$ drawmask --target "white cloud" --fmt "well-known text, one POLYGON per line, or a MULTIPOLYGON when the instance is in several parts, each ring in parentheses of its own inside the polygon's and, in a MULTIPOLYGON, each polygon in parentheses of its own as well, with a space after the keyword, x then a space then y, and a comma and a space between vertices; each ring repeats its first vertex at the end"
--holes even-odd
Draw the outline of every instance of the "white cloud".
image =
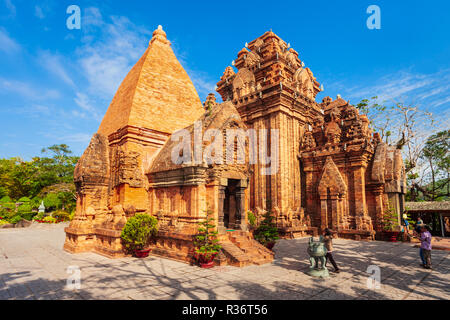
POLYGON ((8 10, 9 11, 11 16, 14 17, 16 16, 16 8, 14 4, 13 4, 11 0, 4 0, 5 5, 8 10))
POLYGON ((40 118, 43 116, 47 116, 51 114, 52 111, 51 108, 45 105, 37 104, 32 104, 28 106, 10 108, 4 111, 8 111, 11 113, 15 113, 27 116, 27 117, 40 118))
POLYGON ((102 26, 104 23, 102 15, 99 9, 94 7, 89 7, 84 10, 83 19, 83 28, 88 28, 93 27, 93 28, 102 26))
POLYGON ((343 98, 349 98, 358 102, 362 99, 377 96, 379 102, 388 102, 386 103, 398 102, 416 105, 425 110, 433 112, 441 112, 450 108, 450 69, 445 69, 432 73, 425 74, 423 73, 415 73, 409 70, 400 71, 383 77, 379 79, 374 83, 366 85, 362 85, 342 90, 343 98))
POLYGON ((104 19, 98 8, 88 8, 84 10, 83 26, 82 31, 85 33, 82 40, 85 44, 76 51, 79 57, 78 63, 89 83, 89 93, 99 96, 106 99, 111 99, 121 82, 132 67, 138 60, 145 51, 147 45, 151 34, 148 30, 138 27, 124 17, 111 16, 107 19, 104 19), (93 37, 96 32, 97 36, 93 37))
MULTIPOLYGON (((436 101, 432 104, 433 107, 437 107, 445 104, 449 104, 450 106, 450 96, 447 96, 446 98, 436 101)), ((450 111, 450 108, 448 108, 448 111, 450 111)))
POLYGON ((186 67, 186 72, 187 72, 196 89, 200 96, 204 98, 210 93, 216 93, 215 89, 216 83, 216 81, 211 80, 207 74, 202 72, 194 71, 187 68, 186 67))
POLYGON ((87 144, 90 142, 92 134, 82 133, 76 133, 72 134, 63 136, 57 138, 58 140, 63 141, 78 143, 83 143, 87 144))
MULTIPOLYGON (((112 99, 120 84, 133 66, 139 59, 145 51, 152 36, 152 32, 146 29, 133 24, 128 18, 121 16, 104 17, 98 8, 85 8, 83 19, 83 28, 84 36, 82 40, 85 44, 77 51, 79 58, 78 62, 89 84, 88 93, 107 100, 112 99), (99 36, 92 35, 99 32, 99 36)), ((199 94, 206 97, 208 93, 215 92, 214 88, 217 81, 211 79, 205 72, 197 71, 190 67, 186 61, 187 54, 181 50, 177 49, 176 41, 172 41, 172 46, 178 59, 187 72, 199 94)))
POLYGON ((0 29, 0 51, 10 54, 20 51, 20 45, 7 34, 5 30, 0 29))
POLYGON ((36 5, 35 8, 35 16, 40 19, 44 19, 45 17, 43 10, 40 6, 36 5))
POLYGON ((66 65, 69 63, 64 62, 64 58, 56 54, 53 54, 47 51, 43 51, 38 54, 38 58, 42 66, 50 72, 57 76, 67 84, 75 88, 75 85, 64 65, 66 65))
POLYGON ((11 94, 17 94, 22 97, 34 100, 38 100, 57 99, 61 96, 58 90, 51 89, 41 90, 35 86, 25 82, 15 80, 11 80, 0 78, 0 93, 11 94))
POLYGON ((73 110, 72 113, 74 116, 82 118, 93 118, 98 121, 101 121, 102 118, 97 109, 92 105, 92 101, 90 99, 86 94, 79 92, 77 92, 74 100, 77 105, 81 108, 81 112, 80 110, 73 110))
POLYGON ((113 56, 105 57, 99 52, 92 52, 81 59, 80 62, 81 66, 84 71, 84 75, 88 80, 90 87, 90 92, 94 94, 98 94, 103 97, 112 97, 121 82, 132 67, 131 63, 127 58, 119 56, 113 56))

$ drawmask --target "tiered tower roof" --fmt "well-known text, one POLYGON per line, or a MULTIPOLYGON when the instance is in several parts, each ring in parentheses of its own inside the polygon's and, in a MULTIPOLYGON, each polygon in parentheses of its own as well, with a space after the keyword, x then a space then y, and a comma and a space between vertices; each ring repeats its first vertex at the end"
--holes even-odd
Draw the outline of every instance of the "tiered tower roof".
POLYGON ((201 116, 204 111, 197 92, 191 80, 177 59, 163 30, 160 25, 155 31, 147 49, 140 59, 128 74, 120 86, 109 107, 98 130, 98 133, 108 136, 120 129, 129 126, 149 129, 168 134, 189 125, 201 116))

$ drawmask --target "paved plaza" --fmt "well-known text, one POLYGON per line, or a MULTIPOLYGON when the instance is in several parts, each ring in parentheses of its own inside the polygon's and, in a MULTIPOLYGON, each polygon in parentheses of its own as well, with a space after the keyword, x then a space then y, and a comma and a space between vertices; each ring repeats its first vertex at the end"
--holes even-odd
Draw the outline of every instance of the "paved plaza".
POLYGON ((305 274, 309 266, 308 256, 306 252, 307 238, 291 240, 280 240, 274 248, 276 253, 274 262, 266 265, 237 268, 228 266, 205 269, 179 262, 156 257, 138 259, 129 257, 113 260, 91 253, 72 255, 62 250, 65 236, 64 231, 66 224, 56 225, 34 225, 27 229, 0 229, 0 299, 186 299, 204 300, 225 299, 301 300, 306 299, 399 299, 450 299, 449 251, 434 250, 432 254, 433 271, 419 267, 418 249, 411 244, 380 242, 363 242, 335 239, 335 259, 342 269, 341 273, 332 275, 327 279, 312 278, 305 274), (69 266, 77 266, 81 271, 81 289, 69 290, 66 286, 69 266), (379 267, 381 275, 381 287, 369 289, 367 282, 369 276, 368 269, 371 265, 379 267))

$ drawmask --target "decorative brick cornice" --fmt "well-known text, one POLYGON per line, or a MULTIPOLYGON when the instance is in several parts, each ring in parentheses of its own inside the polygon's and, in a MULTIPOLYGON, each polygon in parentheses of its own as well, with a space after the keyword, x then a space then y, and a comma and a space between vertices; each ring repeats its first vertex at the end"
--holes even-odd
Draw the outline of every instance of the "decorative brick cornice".
POLYGON ((145 145, 149 145, 157 147, 162 147, 170 136, 170 134, 146 128, 139 127, 133 126, 128 125, 120 129, 113 133, 108 136, 109 144, 110 146, 124 143, 126 141, 133 141, 138 142, 145 145))

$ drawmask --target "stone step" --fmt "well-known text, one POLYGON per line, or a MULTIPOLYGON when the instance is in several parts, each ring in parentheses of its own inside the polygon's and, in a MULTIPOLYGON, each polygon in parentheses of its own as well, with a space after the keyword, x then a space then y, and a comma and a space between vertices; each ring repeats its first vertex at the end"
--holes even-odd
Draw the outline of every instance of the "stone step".
POLYGON ((227 258, 230 265, 241 266, 241 267, 246 265, 255 264, 260 265, 269 263, 273 261, 274 253, 256 241, 250 233, 243 231, 229 231, 226 235, 227 237, 222 239, 221 243, 224 254, 227 258))
POLYGON ((230 242, 222 242, 221 241, 222 251, 227 259, 228 264, 233 266, 242 267, 249 265, 251 263, 249 258, 245 253, 232 243, 230 242))

